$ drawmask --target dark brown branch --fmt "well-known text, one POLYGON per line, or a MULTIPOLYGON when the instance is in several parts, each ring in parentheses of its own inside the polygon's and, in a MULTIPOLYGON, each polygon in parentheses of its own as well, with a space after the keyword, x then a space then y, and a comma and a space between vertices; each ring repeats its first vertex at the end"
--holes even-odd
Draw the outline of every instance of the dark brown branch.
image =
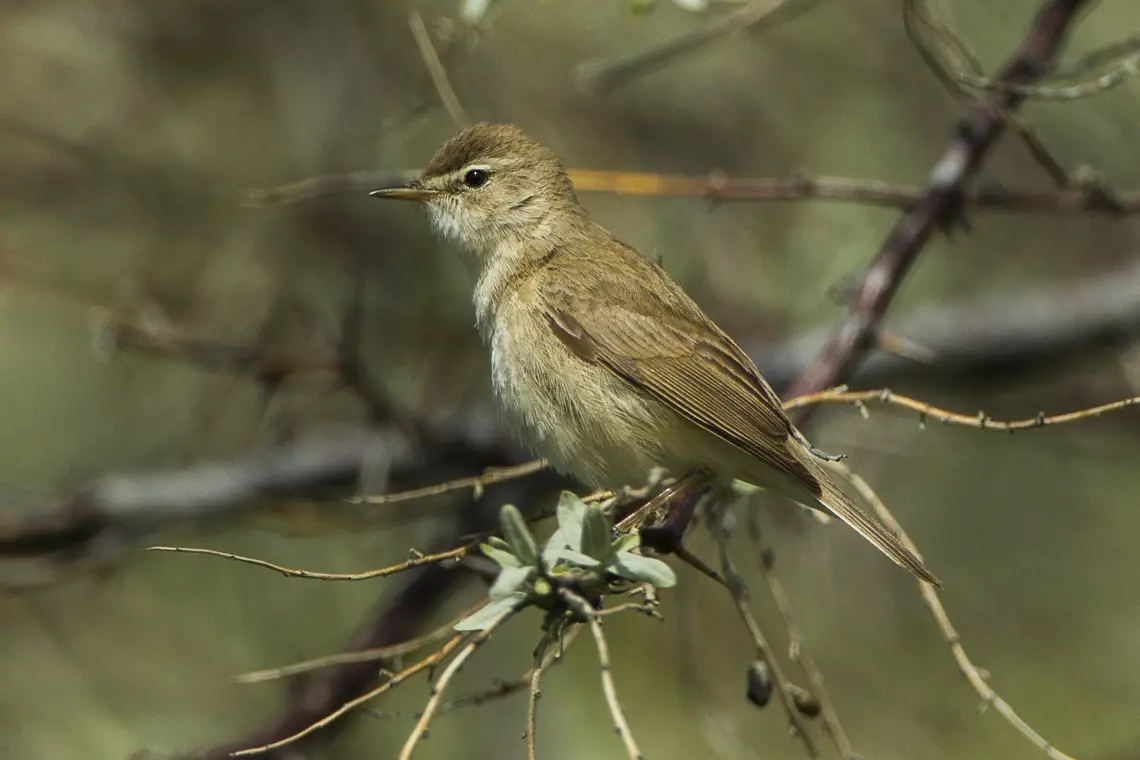
MULTIPOLYGON (((957 133, 932 171, 927 192, 923 199, 898 221, 864 275, 847 321, 816 359, 788 389, 787 395, 793 397, 826 389, 846 380, 874 342, 876 332, 899 286, 920 252, 937 230, 948 228, 960 222, 962 194, 967 182, 974 178, 1007 124, 1006 113, 1015 110, 1025 97, 1017 92, 1007 91, 978 105, 958 126, 957 133)), ((1078 12, 1089 0, 1050 0, 1041 8, 1028 34, 1014 55, 994 80, 1001 85, 1025 85, 1034 83, 1050 70, 1078 12)))

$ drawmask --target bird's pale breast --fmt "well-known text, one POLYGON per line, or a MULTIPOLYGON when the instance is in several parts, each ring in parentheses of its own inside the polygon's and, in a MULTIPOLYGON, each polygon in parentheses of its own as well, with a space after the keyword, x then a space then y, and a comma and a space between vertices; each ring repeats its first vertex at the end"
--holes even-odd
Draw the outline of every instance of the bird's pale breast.
POLYGON ((519 293, 499 309, 486 335, 491 351, 494 390, 500 406, 527 445, 559 471, 573 475, 590 487, 611 488, 642 484, 654 465, 670 466, 660 441, 676 438, 676 427, 684 423, 669 411, 640 394, 601 367, 590 365, 575 356, 557 339, 546 322, 541 308, 526 303, 527 294, 519 293))

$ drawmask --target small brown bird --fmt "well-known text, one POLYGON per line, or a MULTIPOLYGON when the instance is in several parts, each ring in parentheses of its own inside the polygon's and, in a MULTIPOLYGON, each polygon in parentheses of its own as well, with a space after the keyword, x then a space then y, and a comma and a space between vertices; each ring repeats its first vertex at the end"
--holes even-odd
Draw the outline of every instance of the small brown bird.
POLYGON ((738 345, 716 326, 664 271, 591 219, 576 197, 572 184, 557 156, 513 126, 482 123, 461 130, 440 148, 416 182, 372 191, 374 197, 423 202, 437 231, 458 243, 477 275, 474 297, 477 325, 491 352, 493 385, 498 401, 520 436, 555 468, 593 487, 614 489, 643 482, 652 467, 662 466, 677 476, 696 471, 711 472, 722 486, 736 479, 783 494, 797 503, 838 517, 894 561, 927 582, 939 582, 891 532, 862 511, 838 487, 814 451, 784 413, 778 397, 738 345))

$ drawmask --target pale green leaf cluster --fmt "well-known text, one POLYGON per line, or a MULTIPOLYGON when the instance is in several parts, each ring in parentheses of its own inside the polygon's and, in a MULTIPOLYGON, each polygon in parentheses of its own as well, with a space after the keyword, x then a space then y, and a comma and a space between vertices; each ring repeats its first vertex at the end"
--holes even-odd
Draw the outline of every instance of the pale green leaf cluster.
POLYGON ((500 566, 500 571, 489 592, 491 602, 455 626, 457 630, 480 630, 509 609, 532 604, 540 605, 554 594, 554 585, 571 586, 578 592, 592 595, 604 593, 616 578, 661 588, 676 585, 676 575, 666 563, 637 553, 640 541, 635 533, 613 539, 609 520, 597 504, 587 504, 571 492, 562 492, 557 509, 558 527, 540 550, 519 510, 512 505, 504 505, 500 514, 501 538, 493 537, 480 547, 484 554, 500 566))

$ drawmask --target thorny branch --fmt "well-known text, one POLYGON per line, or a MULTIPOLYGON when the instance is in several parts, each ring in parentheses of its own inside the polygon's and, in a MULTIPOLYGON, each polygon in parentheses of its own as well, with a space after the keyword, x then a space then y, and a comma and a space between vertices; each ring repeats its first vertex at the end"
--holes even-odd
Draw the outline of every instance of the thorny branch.
MULTIPOLYGON (((961 195, 966 183, 976 176, 989 152, 1008 124, 1004 114, 1014 110, 1025 98, 1018 93, 1002 92, 992 99, 978 104, 957 129, 957 133, 932 171, 926 196, 897 222, 863 276, 847 320, 827 346, 789 389, 786 395, 795 397, 820 391, 845 381, 870 345, 895 293, 924 246, 939 229, 947 229, 959 222, 962 210, 961 195)), ((1088 0, 1051 0, 1042 6, 1022 44, 995 79, 1004 84, 1031 84, 1045 74, 1053 64, 1076 17, 1088 0)))

